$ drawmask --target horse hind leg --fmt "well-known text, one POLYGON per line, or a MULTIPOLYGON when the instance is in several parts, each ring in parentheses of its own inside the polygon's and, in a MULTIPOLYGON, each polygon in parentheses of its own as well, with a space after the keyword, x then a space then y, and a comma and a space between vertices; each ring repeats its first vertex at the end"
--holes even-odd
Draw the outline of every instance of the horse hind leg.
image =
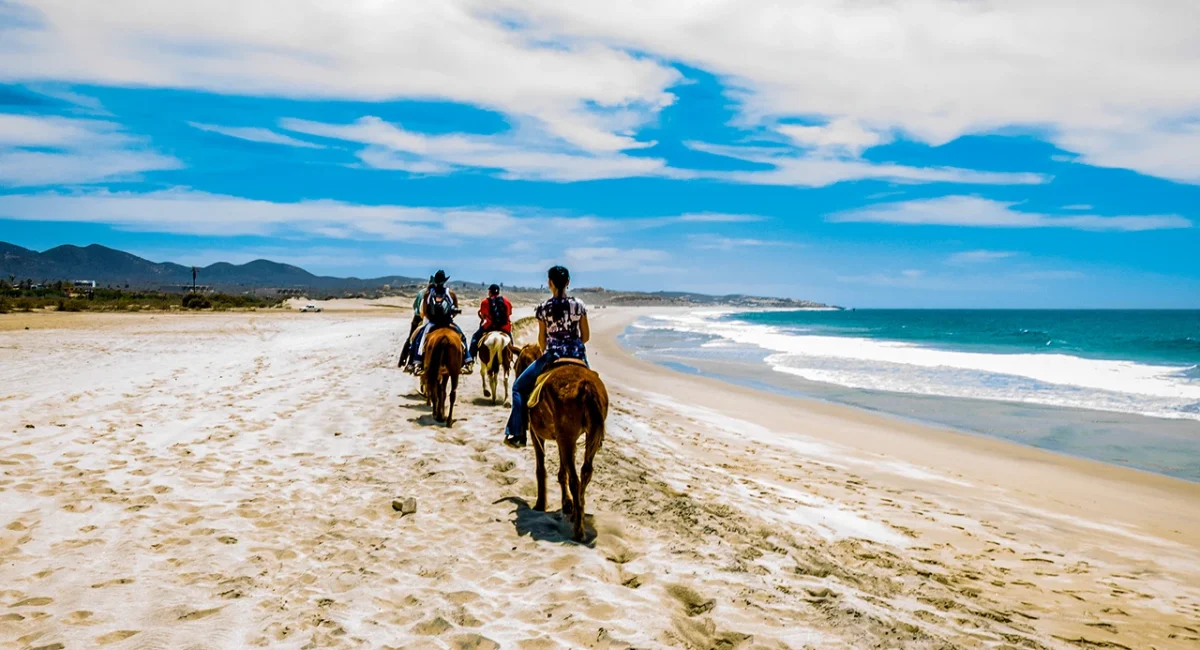
POLYGON ((535 451, 536 461, 536 465, 537 495, 533 510, 541 512, 545 512, 547 496, 546 483, 547 474, 545 464, 545 455, 544 442, 539 439, 536 434, 532 434, 535 451))
POLYGON ((576 541, 583 541, 583 526, 585 511, 585 493, 593 474, 593 460, 595 453, 599 450, 599 445, 594 443, 593 437, 599 434, 588 430, 584 457, 580 472, 578 488, 576 492, 576 505, 578 509, 576 514, 575 529, 576 541))
POLYGON ((562 461, 562 452, 560 447, 560 465, 558 475, 558 480, 561 490, 561 511, 564 518, 572 519, 574 511, 574 506, 568 486, 568 476, 566 466, 562 461))
POLYGON ((565 469, 566 483, 571 496, 572 506, 571 518, 573 523, 573 537, 576 542, 582 542, 584 537, 583 524, 583 504, 580 486, 580 479, 575 466, 575 440, 573 436, 567 435, 559 439, 560 457, 561 467, 565 469))
POLYGON ((446 426, 450 428, 453 424, 453 414, 456 396, 458 380, 458 376, 452 373, 449 377, 450 388, 448 398, 449 402, 448 406, 448 410, 446 418, 446 426))

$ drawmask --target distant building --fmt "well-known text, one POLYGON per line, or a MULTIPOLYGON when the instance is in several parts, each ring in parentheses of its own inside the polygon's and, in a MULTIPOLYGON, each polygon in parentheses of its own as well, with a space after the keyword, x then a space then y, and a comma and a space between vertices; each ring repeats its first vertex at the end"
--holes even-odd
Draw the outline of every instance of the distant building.
POLYGON ((76 280, 72 283, 75 288, 84 289, 96 289, 96 281, 92 280, 76 280))

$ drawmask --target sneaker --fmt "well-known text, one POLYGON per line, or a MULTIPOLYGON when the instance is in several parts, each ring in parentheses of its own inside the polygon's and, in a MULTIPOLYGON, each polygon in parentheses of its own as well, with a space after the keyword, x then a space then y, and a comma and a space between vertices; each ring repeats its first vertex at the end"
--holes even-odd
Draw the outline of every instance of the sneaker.
POLYGON ((515 449, 520 449, 525 448, 527 444, 525 440, 520 439, 506 435, 504 439, 504 444, 509 447, 515 449))
POLYGON ((473 374, 474 361, 469 361, 464 363, 461 374, 473 374))

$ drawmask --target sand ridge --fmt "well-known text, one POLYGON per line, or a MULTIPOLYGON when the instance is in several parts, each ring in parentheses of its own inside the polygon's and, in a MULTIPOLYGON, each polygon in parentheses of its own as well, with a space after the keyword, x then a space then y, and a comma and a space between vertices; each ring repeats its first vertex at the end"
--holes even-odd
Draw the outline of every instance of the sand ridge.
MULTIPOLYGON (((435 427, 410 378, 393 367, 408 320, 338 314, 241 314, 127 318, 119 326, 7 332, 0 336, 0 642, 15 648, 445 647, 450 648, 842 647, 1185 648, 1200 644, 1200 570, 1195 547, 1105 522, 1072 520, 1019 496, 932 468, 878 458, 794 433, 804 426, 784 420, 777 431, 710 407, 705 395, 635 390, 610 381, 614 407, 589 496, 591 542, 574 545, 551 488, 550 513, 533 513, 533 452, 508 450, 498 443, 506 410, 482 399, 479 377, 464 378, 454 429, 435 427), (397 498, 415 498, 418 511, 404 515, 390 506, 397 498)), ((597 344, 598 368, 618 378, 618 354, 597 344)))

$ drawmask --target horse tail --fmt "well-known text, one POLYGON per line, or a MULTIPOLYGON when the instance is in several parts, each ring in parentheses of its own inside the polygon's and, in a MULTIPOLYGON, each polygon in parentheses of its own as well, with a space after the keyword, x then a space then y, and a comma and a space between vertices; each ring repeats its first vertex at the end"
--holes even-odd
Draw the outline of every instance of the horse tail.
POLYGON ((439 406, 440 373, 444 365, 443 357, 446 352, 440 341, 436 341, 431 344, 426 341, 427 354, 424 372, 427 389, 427 393, 436 412, 439 406))
POLYGON ((583 426, 587 433, 585 447, 585 460, 590 461, 600 449, 605 436, 605 422, 607 410, 607 394, 597 383, 599 379, 583 381, 580 389, 579 396, 583 405, 583 426))

